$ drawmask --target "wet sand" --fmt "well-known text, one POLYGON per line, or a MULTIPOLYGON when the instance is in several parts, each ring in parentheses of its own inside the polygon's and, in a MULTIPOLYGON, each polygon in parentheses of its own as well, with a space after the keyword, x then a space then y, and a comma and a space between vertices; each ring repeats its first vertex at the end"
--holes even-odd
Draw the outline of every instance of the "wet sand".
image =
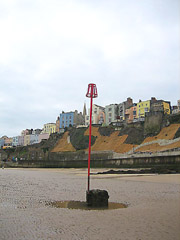
MULTIPOLYGON (((0 240, 6 240, 57 239, 75 240, 84 239, 123 239, 135 239, 139 240, 148 239, 168 239, 180 240, 180 174, 172 175, 120 175, 116 174, 110 175, 91 175, 91 189, 99 188, 107 190, 110 196, 109 202, 114 202, 128 204, 127 208, 108 210, 89 210, 61 208, 53 207, 47 204, 48 202, 61 201, 85 201, 86 190, 87 186, 87 169, 0 169, 0 240)), ((92 169, 92 172, 97 172, 104 171, 104 169, 92 169)))

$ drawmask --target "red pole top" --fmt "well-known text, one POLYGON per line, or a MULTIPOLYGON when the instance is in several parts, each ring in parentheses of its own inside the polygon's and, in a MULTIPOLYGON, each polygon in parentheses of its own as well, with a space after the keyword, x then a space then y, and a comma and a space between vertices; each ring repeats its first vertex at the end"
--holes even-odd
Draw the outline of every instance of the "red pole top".
POLYGON ((97 89, 96 84, 90 83, 89 85, 88 83, 88 88, 87 92, 86 97, 92 98, 96 98, 98 96, 97 91, 97 89))

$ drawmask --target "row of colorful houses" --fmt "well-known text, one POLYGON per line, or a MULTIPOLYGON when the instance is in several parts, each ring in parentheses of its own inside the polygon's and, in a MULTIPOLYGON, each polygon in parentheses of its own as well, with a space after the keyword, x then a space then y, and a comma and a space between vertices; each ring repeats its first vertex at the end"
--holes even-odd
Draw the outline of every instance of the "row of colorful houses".
POLYGON ((34 144, 39 143, 43 140, 50 138, 48 133, 43 133, 41 129, 41 131, 39 134, 39 129, 33 130, 33 133, 32 130, 26 129, 27 130, 23 130, 20 136, 15 136, 11 138, 10 138, 6 136, 2 136, 0 139, 0 148, 5 148, 3 149, 19 146, 25 146, 34 144))
MULTIPOLYGON (((149 100, 145 101, 138 100, 140 101, 137 103, 133 103, 133 101, 131 98, 127 98, 127 100, 121 103, 117 104, 111 104, 104 107, 104 108, 100 106, 94 104, 92 108, 92 123, 95 124, 101 124, 108 125, 112 124, 117 121, 130 123, 132 122, 143 121, 147 113, 151 113, 160 112, 164 114, 174 114, 180 112, 180 100, 178 100, 178 105, 176 106, 172 106, 171 108, 171 103, 168 101, 161 100, 157 100, 157 99, 153 97, 149 100)), ((88 113, 85 117, 85 125, 88 126, 89 124, 89 111, 88 113)))
MULTIPOLYGON (((139 121, 143 121, 148 113, 160 112, 164 114, 175 114, 180 112, 180 100, 177 101, 177 106, 171 106, 170 101, 158 100, 154 96, 150 100, 142 101, 140 99, 138 103, 133 103, 133 101, 130 97, 125 101, 118 104, 110 104, 104 107, 100 106, 96 104, 93 104, 92 109, 92 124, 108 125, 112 124, 119 122, 125 122, 130 123, 139 121)), ((0 138, 0 148, 6 148, 14 146, 25 146, 34 144, 39 143, 43 140, 47 140, 52 133, 59 133, 64 132, 64 129, 71 126, 76 127, 86 127, 89 125, 90 117, 90 110, 86 111, 86 105, 84 104, 83 112, 78 113, 78 110, 67 112, 62 111, 58 117, 55 123, 45 123, 42 129, 27 129, 22 131, 20 136, 15 136, 11 138, 4 136, 0 138)))

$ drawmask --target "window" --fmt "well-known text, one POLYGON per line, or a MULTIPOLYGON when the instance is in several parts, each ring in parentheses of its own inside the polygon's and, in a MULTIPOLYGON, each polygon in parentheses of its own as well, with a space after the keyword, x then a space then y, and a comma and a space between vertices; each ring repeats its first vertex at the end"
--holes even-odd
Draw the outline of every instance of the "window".
POLYGON ((148 112, 148 108, 144 108, 144 111, 147 112, 148 112))
POLYGON ((108 108, 108 111, 112 111, 112 108, 108 108))

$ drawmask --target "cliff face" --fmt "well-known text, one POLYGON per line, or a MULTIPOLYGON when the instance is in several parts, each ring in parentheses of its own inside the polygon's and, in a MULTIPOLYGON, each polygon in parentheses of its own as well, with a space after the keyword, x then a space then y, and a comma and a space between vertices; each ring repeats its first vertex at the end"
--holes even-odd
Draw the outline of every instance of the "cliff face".
MULTIPOLYGON (((130 151, 137 152, 157 152, 173 150, 173 149, 180 148, 180 140, 179 136, 180 128, 180 124, 172 124, 167 127, 162 128, 158 134, 154 136, 145 137, 143 134, 143 128, 142 130, 131 127, 126 128, 126 127, 119 131, 114 131, 108 136, 101 135, 98 127, 92 127, 92 134, 95 138, 95 141, 91 148, 93 152, 100 151, 111 151, 124 154, 125 153, 129 153, 130 151)), ((72 146, 71 141, 70 134, 71 133, 67 132, 62 139, 60 139, 56 146, 50 152, 57 152, 76 151, 80 149, 80 146, 84 146, 80 141, 80 145, 77 145, 77 149, 72 146), (73 148, 68 147, 71 145, 73 148)), ((89 128, 84 132, 84 136, 88 136, 89 128)), ((88 148, 83 148, 80 150, 88 151, 88 148)))
MULTIPOLYGON (((165 151, 173 149, 180 147, 180 142, 178 138, 180 137, 180 114, 175 116, 163 116, 160 112, 155 114, 150 114, 146 117, 145 122, 141 122, 129 124, 122 124, 120 130, 116 131, 114 127, 102 127, 92 126, 92 151, 113 151, 119 153, 128 153, 131 151, 153 151, 151 152, 160 151, 165 151)), ((59 141, 55 148, 53 148, 52 152, 76 151, 81 150, 88 151, 88 141, 89 129, 72 129, 67 133, 65 133, 65 137, 59 141), (69 144, 72 144, 73 148, 71 151, 69 148, 69 144)))
MULTIPOLYGON (((122 124, 121 128, 118 131, 112 126, 104 127, 92 126, 92 151, 97 152, 104 152, 106 151, 127 154, 139 152, 156 152, 169 151, 180 148, 180 114, 175 116, 169 116, 164 118, 159 115, 147 117, 144 123, 122 124)), ((88 151, 89 137, 89 128, 78 128, 80 129, 71 128, 63 134, 52 134, 49 139, 38 144, 25 147, 19 147, 11 149, 7 149, 6 151, 1 151, 1 158, 5 156, 11 160, 14 157, 18 157, 18 159, 27 160, 49 160, 52 154, 67 153, 86 152, 88 151)))

